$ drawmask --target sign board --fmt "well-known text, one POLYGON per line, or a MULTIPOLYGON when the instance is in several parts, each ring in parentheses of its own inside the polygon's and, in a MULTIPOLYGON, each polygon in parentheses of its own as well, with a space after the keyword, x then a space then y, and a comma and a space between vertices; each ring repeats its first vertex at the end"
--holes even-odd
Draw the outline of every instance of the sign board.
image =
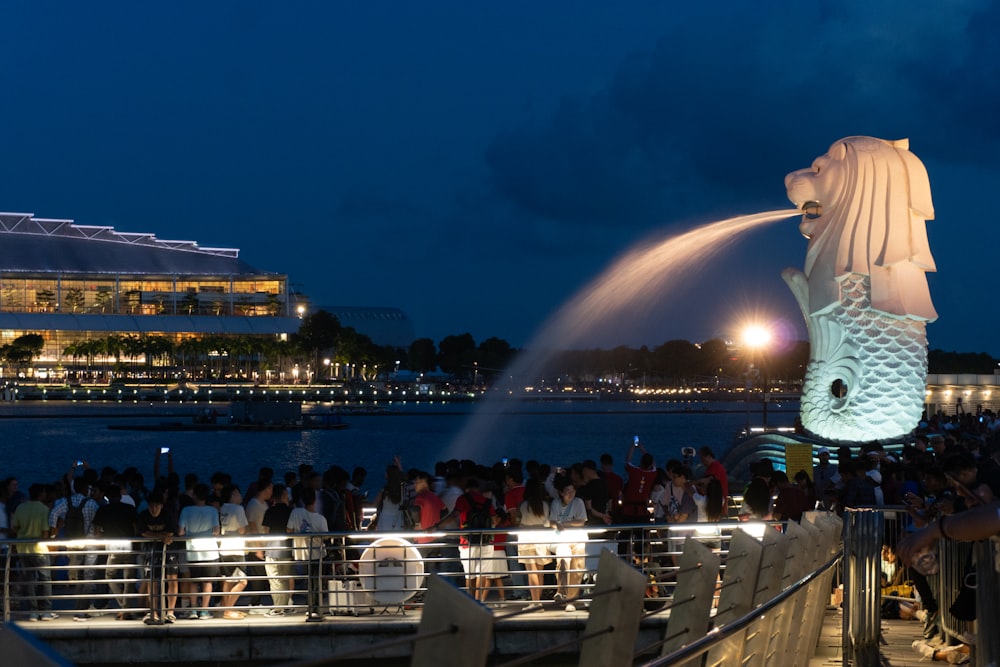
POLYGON ((785 456, 786 470, 789 480, 794 481, 795 474, 802 470, 806 471, 811 481, 813 473, 813 465, 812 444, 807 444, 791 443, 785 445, 785 456))

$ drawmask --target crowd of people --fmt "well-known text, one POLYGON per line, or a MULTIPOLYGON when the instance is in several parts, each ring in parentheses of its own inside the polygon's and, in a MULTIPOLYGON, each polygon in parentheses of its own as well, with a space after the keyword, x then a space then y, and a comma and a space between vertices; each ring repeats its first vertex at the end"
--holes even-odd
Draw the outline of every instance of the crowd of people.
MULTIPOLYGON (((588 526, 613 533, 621 556, 639 564, 664 556, 644 552, 639 524, 710 523, 726 519, 730 477, 708 446, 659 464, 638 440, 625 452, 621 471, 610 454, 562 466, 507 458, 488 465, 456 460, 438 462, 433 471, 405 468, 399 457, 386 466, 383 478, 373 483, 361 467, 349 472, 336 464, 320 472, 307 463, 279 478, 266 466, 244 490, 222 471, 203 483, 195 474, 177 475, 169 451, 156 455, 151 486, 135 467, 120 471, 77 462, 53 484, 32 483, 25 494, 14 477, 0 483, 0 535, 30 541, 17 544, 14 572, 25 619, 44 621, 53 618, 53 581, 72 594, 61 606, 81 622, 103 613, 155 622, 221 617, 236 620, 251 612, 279 616, 292 611, 294 595, 308 589, 308 618, 322 617, 325 605, 319 594, 323 577, 351 576, 352 545, 310 536, 332 532, 408 532, 430 571, 454 576, 477 601, 494 604, 516 599, 533 609, 550 600, 574 612, 585 588, 593 582, 602 543, 587 537, 588 526), (72 544, 80 537, 107 541, 100 554, 72 544), (138 560, 128 540, 139 536, 154 542, 138 560), (370 525, 365 525, 365 506, 375 511, 370 525)), ((925 625, 920 652, 954 661, 969 653, 942 630, 939 607, 955 600, 938 600, 928 574, 909 566, 939 539, 979 539, 1000 531, 1000 420, 988 413, 924 420, 911 443, 892 455, 877 443, 835 452, 820 447, 813 470, 779 471, 766 458, 753 463, 738 514, 742 520, 799 520, 805 511, 816 508, 839 512, 848 507, 903 506, 908 514, 908 534, 897 544, 889 537, 883 555, 884 586, 897 592, 912 584, 915 603, 895 604, 890 613, 921 618, 925 625)))
MULTIPOLYGON (((217 472, 205 483, 192 473, 180 478, 167 447, 155 456, 151 489, 136 467, 120 471, 76 461, 62 478, 50 484, 32 483, 25 495, 14 477, 0 485, 0 535, 21 540, 12 556, 23 618, 40 621, 53 619, 53 585, 68 593, 59 611, 71 608, 74 620, 82 622, 110 612, 123 620, 139 618, 151 623, 211 618, 242 619, 249 613, 282 615, 291 611, 296 579, 309 580, 308 617, 322 617, 321 577, 351 576, 351 546, 309 535, 349 531, 410 532, 429 570, 462 579, 469 594, 482 602, 520 599, 533 609, 549 598, 574 612, 583 588, 593 580, 600 551, 587 538, 586 527, 719 520, 725 516, 727 474, 708 447, 702 448, 698 476, 691 470, 690 461, 670 460, 658 468, 652 454, 638 441, 626 451, 623 475, 617 474, 611 454, 562 466, 508 458, 488 466, 467 460, 440 461, 433 472, 404 468, 399 457, 389 464, 371 499, 365 487, 368 471, 331 466, 321 473, 305 463, 279 480, 266 466, 244 491, 227 473, 217 472), (507 535, 513 530, 539 530, 538 538, 516 540, 507 535), (138 558, 130 539, 147 538, 138 558), (101 541, 99 548, 77 546, 81 538, 101 541), (365 524, 365 505, 375 510, 369 526, 365 524)), ((649 558, 639 547, 630 546, 630 558, 649 558)))
MULTIPOLYGON (((988 538, 1000 534, 1000 419, 989 410, 974 413, 940 414, 922 420, 911 442, 895 454, 888 454, 876 443, 861 448, 860 456, 852 457, 841 447, 837 467, 829 463, 829 453, 820 452, 820 464, 814 474, 817 495, 830 510, 862 506, 891 506, 905 509, 900 532, 888 531, 882 555, 883 592, 889 599, 883 604, 882 615, 892 618, 917 618, 923 622, 923 637, 912 645, 922 657, 961 665, 970 659, 969 637, 958 637, 954 627, 946 628, 942 608, 948 609, 950 620, 975 621, 974 593, 964 584, 951 591, 940 585, 935 545, 940 539, 966 541, 988 538)), ((964 583, 968 575, 956 577, 964 583)))

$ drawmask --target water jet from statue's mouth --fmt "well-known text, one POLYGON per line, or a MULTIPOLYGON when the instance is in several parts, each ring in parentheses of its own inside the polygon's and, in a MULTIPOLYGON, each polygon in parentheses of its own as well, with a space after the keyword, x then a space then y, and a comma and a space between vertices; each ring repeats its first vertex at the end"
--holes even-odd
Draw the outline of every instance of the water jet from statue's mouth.
POLYGON ((811 219, 819 218, 822 214, 822 204, 816 201, 807 201, 802 205, 801 209, 804 213, 806 218, 811 219))

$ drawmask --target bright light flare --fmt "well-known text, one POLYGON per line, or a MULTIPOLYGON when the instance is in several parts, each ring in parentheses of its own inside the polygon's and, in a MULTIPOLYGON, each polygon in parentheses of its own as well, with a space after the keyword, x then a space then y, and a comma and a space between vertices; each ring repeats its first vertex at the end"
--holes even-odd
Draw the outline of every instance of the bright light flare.
POLYGON ((742 334, 743 341, 748 346, 755 349, 763 348, 768 346, 772 339, 772 334, 769 328, 756 324, 752 324, 745 327, 742 334))

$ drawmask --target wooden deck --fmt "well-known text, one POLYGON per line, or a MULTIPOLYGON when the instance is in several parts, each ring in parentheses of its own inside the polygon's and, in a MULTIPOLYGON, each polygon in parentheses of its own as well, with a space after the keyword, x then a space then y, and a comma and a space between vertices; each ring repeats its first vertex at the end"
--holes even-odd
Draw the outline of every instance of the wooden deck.
MULTIPOLYGON (((922 638, 923 623, 916 620, 882 620, 882 644, 880 652, 884 667, 925 667, 931 662, 919 654, 912 646, 913 641, 922 638)), ((839 667, 843 665, 842 636, 842 615, 839 609, 829 609, 825 617, 815 655, 809 663, 809 667, 839 667)), ((936 664, 948 664, 942 662, 936 664)))

